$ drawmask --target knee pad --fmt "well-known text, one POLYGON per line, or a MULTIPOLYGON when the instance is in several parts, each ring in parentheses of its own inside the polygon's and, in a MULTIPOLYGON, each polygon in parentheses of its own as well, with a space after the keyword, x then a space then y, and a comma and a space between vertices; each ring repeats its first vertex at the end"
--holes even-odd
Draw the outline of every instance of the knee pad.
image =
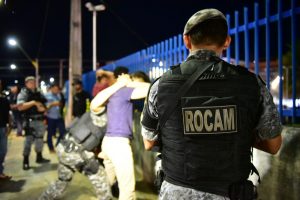
POLYGON ((83 172, 87 175, 92 175, 97 173, 99 168, 100 164, 98 160, 94 158, 93 158, 89 160, 88 161, 83 167, 83 172))

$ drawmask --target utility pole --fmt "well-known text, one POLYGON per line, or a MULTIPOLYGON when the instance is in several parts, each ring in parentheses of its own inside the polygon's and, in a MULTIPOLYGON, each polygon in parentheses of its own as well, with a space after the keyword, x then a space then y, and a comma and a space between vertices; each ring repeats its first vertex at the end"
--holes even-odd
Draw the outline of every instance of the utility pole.
POLYGON ((64 60, 62 59, 60 59, 59 64, 59 85, 61 89, 63 86, 63 66, 64 68, 63 64, 64 60))
POLYGON ((82 69, 82 39, 81 10, 81 0, 71 0, 71 6, 70 27, 70 40, 69 61, 69 83, 68 102, 68 106, 66 120, 66 125, 70 124, 71 120, 72 120, 73 94, 73 80, 76 79, 81 79, 82 69))

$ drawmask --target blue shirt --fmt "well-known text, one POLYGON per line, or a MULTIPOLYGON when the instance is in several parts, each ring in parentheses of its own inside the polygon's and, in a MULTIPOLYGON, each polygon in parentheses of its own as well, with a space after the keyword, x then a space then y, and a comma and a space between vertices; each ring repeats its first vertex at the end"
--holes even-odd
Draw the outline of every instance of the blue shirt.
MULTIPOLYGON (((62 118, 60 111, 60 106, 52 106, 51 108, 47 110, 47 117, 53 119, 57 119, 62 118)), ((54 94, 51 92, 50 92, 45 95, 45 96, 47 100, 47 106, 52 103, 56 101, 61 101, 61 97, 60 94, 54 94)))

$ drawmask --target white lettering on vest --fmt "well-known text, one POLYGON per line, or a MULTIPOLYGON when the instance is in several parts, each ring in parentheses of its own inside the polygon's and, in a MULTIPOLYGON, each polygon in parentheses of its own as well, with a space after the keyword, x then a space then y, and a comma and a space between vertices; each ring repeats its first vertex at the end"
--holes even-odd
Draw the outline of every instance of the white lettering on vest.
POLYGON ((182 108, 183 114, 184 134, 220 134, 237 132, 237 105, 227 105, 225 106, 218 106, 196 107, 190 107, 182 108))
POLYGON ((211 110, 207 110, 209 109, 205 110, 204 115, 204 123, 205 129, 209 132, 211 132, 213 128, 213 124, 211 123, 210 122, 208 126, 208 120, 209 122, 208 115, 211 119, 212 115, 212 114, 211 110))
POLYGON ((188 132, 189 131, 194 132, 193 119, 192 120, 193 116, 193 115, 192 111, 186 111, 185 114, 185 120, 186 118, 185 122, 186 122, 185 126, 188 132))

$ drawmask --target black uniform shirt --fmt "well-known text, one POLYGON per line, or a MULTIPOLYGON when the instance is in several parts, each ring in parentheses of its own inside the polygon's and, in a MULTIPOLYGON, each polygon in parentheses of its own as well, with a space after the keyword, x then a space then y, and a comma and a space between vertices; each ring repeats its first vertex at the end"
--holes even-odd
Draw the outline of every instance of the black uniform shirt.
POLYGON ((89 93, 83 90, 81 92, 77 93, 73 96, 73 116, 75 117, 79 117, 83 115, 86 111, 86 102, 87 98, 89 101, 91 97, 90 97, 89 93))
POLYGON ((1 127, 6 127, 7 123, 8 125, 9 119, 9 113, 10 107, 9 102, 6 97, 2 94, 0 94, 0 127, 3 128, 1 127))

